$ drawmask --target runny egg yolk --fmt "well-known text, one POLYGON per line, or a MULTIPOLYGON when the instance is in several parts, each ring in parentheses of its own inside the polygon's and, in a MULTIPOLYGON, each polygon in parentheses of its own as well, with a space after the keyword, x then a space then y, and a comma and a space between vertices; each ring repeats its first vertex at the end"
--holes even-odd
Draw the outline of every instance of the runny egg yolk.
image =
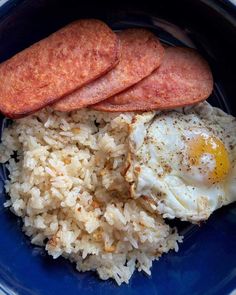
POLYGON ((220 182, 224 180, 228 174, 230 169, 230 163, 227 151, 222 141, 216 137, 203 135, 202 134, 193 137, 189 140, 188 145, 188 151, 189 163, 190 167, 194 166, 198 168, 200 174, 204 175, 204 182, 208 184, 212 184, 220 182), (208 161, 204 160, 202 159, 208 159, 208 161))

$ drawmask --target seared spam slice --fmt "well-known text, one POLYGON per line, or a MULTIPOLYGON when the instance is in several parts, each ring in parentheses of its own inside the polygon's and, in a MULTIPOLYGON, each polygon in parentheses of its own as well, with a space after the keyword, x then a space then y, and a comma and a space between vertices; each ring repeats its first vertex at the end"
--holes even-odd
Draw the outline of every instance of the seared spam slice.
POLYGON ((10 118, 18 118, 29 114, 38 110, 55 101, 97 78, 108 71, 116 65, 119 59, 119 41, 115 33, 104 23, 98 20, 90 19, 75 21, 44 39, 34 44, 0 65, 0 111, 10 118))
POLYGON ((156 37, 150 32, 143 29, 128 29, 118 33, 121 46, 121 56, 118 65, 105 75, 77 90, 56 103, 52 106, 55 110, 69 112, 96 103, 116 94, 136 83, 148 75, 157 68, 160 64, 164 54, 164 49, 156 37))
POLYGON ((177 107, 181 107, 197 103, 208 98, 213 90, 213 79, 211 71, 207 63, 195 50, 186 48, 174 47, 165 48, 165 55, 160 67, 150 75, 132 87, 104 101, 92 106, 93 109, 111 112, 140 111, 147 111, 155 109, 172 109, 177 107))

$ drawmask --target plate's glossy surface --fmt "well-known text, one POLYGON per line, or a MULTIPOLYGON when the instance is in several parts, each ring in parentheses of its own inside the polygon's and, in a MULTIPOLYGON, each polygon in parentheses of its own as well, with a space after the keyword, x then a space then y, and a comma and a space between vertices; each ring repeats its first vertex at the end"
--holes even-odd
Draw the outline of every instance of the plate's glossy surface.
MULTIPOLYGON (((0 294, 16 294, 25 295, 32 294, 48 295, 81 294, 85 295, 96 294, 126 294, 130 295, 147 294, 158 294, 162 295, 175 294, 230 294, 236 287, 236 205, 231 205, 217 211, 208 221, 200 227, 187 224, 178 224, 185 237, 178 253, 172 252, 162 257, 159 261, 154 263, 151 277, 136 272, 128 285, 117 286, 113 281, 102 281, 93 273, 78 273, 70 263, 63 259, 54 260, 41 249, 30 244, 29 240, 21 231, 21 223, 11 212, 3 207, 6 196, 4 192, 4 179, 6 179, 6 169, 1 166, 0 174, 0 294)), ((235 114, 231 101, 230 96, 235 88, 228 87, 224 82, 223 71, 221 65, 228 60, 220 57, 224 49, 230 56, 230 49, 224 44, 221 49, 212 47, 211 41, 190 28, 181 29, 159 18, 151 17, 152 13, 145 13, 141 11, 133 13, 115 9, 111 9, 111 14, 96 12, 96 8, 92 9, 92 14, 87 13, 88 6, 79 16, 91 16, 96 17, 96 13, 110 24, 114 29, 118 30, 125 27, 142 26, 149 28, 155 32, 163 42, 169 45, 181 45, 195 47, 206 57, 212 66, 216 82, 214 92, 210 99, 211 103, 227 111, 235 114)), ((78 2, 70 1, 71 8, 62 6, 54 15, 50 14, 54 11, 46 3, 55 3, 55 1, 15 1, 9 0, 0 11, 0 59, 3 60, 24 47, 73 19, 79 17, 74 8, 79 8, 78 2), (38 15, 32 13, 36 10, 41 11, 38 15), (12 21, 16 24, 14 28, 12 21), (17 9, 13 7, 17 4, 17 9)), ((1 130, 3 127, 3 117, 0 122, 1 130)), ((210 1, 212 6, 217 1, 210 1)), ((166 14, 162 13, 161 18, 166 14)), ((153 10, 153 15, 157 15, 153 10)))

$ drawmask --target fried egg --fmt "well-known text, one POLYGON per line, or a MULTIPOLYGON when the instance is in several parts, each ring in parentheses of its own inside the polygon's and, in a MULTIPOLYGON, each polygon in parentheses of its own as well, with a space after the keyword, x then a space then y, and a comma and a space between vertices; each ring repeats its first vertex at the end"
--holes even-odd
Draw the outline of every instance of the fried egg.
POLYGON ((140 198, 151 206, 152 210, 156 210, 166 218, 179 218, 184 221, 190 221, 194 223, 205 220, 217 209, 236 200, 236 119, 205 102, 198 105, 167 112, 152 112, 139 114, 134 117, 130 127, 129 144, 130 149, 127 163, 128 169, 124 178, 130 183, 131 197, 140 198))

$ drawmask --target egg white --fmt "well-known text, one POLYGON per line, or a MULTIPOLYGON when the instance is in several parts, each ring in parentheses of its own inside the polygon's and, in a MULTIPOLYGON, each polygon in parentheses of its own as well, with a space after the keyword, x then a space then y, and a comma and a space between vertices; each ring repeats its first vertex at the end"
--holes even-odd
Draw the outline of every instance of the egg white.
MULTIPOLYGON (((125 176, 131 187, 131 196, 134 198, 143 198, 144 202, 149 202, 152 209, 157 211, 162 214, 164 218, 178 218, 196 223, 209 217, 213 211, 236 200, 236 122, 235 118, 225 113, 219 109, 211 106, 205 102, 192 107, 189 107, 167 112, 150 112, 135 116, 130 127, 129 141, 130 151, 127 162, 128 169, 125 176), (230 162, 230 169, 228 175, 223 181, 211 184, 203 182, 206 175, 191 165, 189 169, 185 169, 187 139, 197 134, 207 136, 213 136, 218 138, 223 142, 228 154, 230 162)), ((203 167, 205 165, 209 169, 214 169, 214 160, 210 154, 204 154, 201 159, 203 167)))

